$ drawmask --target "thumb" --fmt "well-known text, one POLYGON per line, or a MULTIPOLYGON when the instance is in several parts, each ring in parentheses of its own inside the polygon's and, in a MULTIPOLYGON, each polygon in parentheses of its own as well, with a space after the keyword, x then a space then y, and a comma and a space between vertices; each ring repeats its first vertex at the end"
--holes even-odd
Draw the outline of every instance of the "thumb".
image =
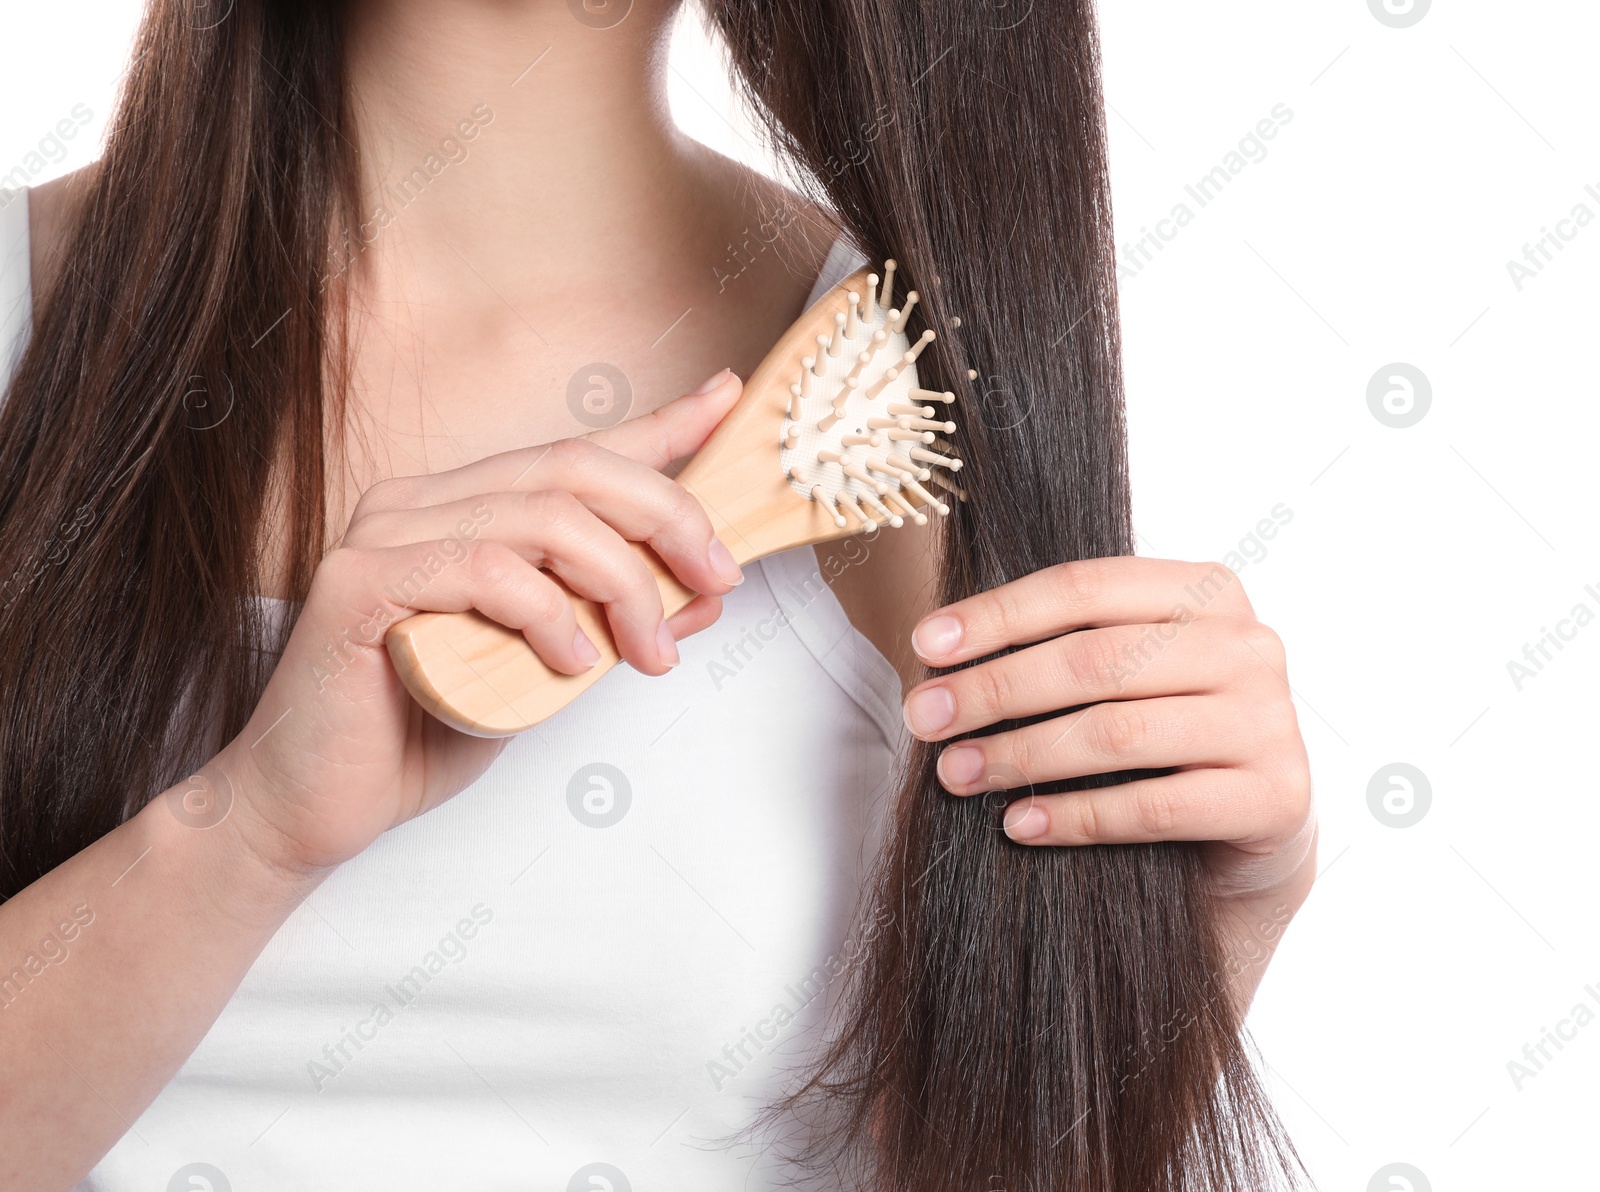
POLYGON ((729 369, 723 369, 691 393, 669 402, 650 414, 581 436, 605 449, 658 469, 697 451, 742 395, 742 381, 729 369))

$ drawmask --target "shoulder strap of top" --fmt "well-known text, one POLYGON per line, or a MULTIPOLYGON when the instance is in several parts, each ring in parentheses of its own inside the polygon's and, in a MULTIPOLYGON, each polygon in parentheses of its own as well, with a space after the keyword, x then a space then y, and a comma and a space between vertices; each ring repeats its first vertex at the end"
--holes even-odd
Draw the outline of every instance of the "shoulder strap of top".
POLYGON ((19 190, 0 189, 0 398, 2 398, 29 334, 32 313, 29 234, 29 197, 27 188, 19 190))
POLYGON ((845 236, 839 236, 832 245, 805 305, 807 309, 846 278, 867 263, 867 259, 845 236))

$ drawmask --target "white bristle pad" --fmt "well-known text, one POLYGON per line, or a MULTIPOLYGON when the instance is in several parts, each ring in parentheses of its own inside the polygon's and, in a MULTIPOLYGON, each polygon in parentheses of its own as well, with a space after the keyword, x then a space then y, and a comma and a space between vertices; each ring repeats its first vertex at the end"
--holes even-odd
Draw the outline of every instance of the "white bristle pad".
MULTIPOLYGON (((906 492, 902 478, 867 467, 871 459, 891 456, 916 473, 927 467, 909 455, 916 442, 890 439, 886 430, 869 428, 867 420, 892 418, 888 408, 892 402, 915 406, 926 404, 909 398, 910 390, 919 386, 915 364, 902 362, 913 345, 904 333, 891 330, 887 311, 875 304, 870 322, 863 304, 854 337, 846 339, 837 355, 830 355, 818 345, 805 357, 822 368, 822 376, 811 375, 799 422, 784 418, 779 440, 789 438, 791 429, 799 429, 793 447, 780 446, 780 462, 793 490, 811 500, 814 488, 820 488, 825 508, 841 505, 845 497, 871 512, 877 489, 844 471, 846 464, 865 470, 891 492, 906 492), (885 331, 887 339, 858 375, 858 386, 842 406, 842 415, 825 430, 819 426, 833 412, 835 400, 863 350, 870 349, 874 331, 885 331), (882 439, 879 447, 844 445, 845 437, 876 434, 882 439), (868 397, 890 368, 898 368, 897 376, 868 397), (818 453, 832 453, 845 462, 821 462, 818 453)), ((810 371, 800 359, 794 360, 790 382, 799 384, 802 372, 810 371)), ((941 420, 942 406, 934 417, 941 420)))

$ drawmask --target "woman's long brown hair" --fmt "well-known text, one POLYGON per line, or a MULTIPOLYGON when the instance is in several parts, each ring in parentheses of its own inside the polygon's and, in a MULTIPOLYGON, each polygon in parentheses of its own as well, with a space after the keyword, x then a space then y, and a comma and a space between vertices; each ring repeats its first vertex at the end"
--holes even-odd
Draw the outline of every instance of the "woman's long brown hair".
MULTIPOLYGON (((854 974, 838 1029, 815 1071, 783 1108, 803 1114, 811 1133, 797 1155, 832 1184, 888 1192, 1250 1192, 1293 1183, 1298 1166, 1247 1059, 1199 852, 1186 843, 1040 850, 1011 844, 998 824, 1009 797, 960 799, 944 794, 935 776, 936 748, 918 743, 911 750, 865 921, 884 924, 854 974)), ((940 577, 949 602, 1063 561, 1132 553, 1110 198, 1097 32, 1091 0, 709 0, 741 79, 783 154, 801 166, 867 252, 896 257, 941 336, 922 359, 936 386, 956 391, 964 500, 945 523, 940 577)), ((1104 784, 1126 776, 1034 787, 1034 794, 1104 784)))
MULTIPOLYGON (((262 680, 254 590, 265 520, 275 512, 289 529, 288 589, 303 596, 323 547, 325 445, 343 400, 330 230, 356 214, 337 5, 316 0, 239 0, 220 23, 197 0, 153 0, 104 157, 92 176, 0 418, 0 892, 6 898, 102 836, 245 723, 262 680)), ((913 747, 867 915, 882 923, 816 1070, 781 1107, 807 1123, 797 1156, 830 1184, 895 1192, 1238 1192, 1292 1183, 1297 1168, 1247 1061, 1200 857, 1192 845, 1022 849, 997 829, 1003 799, 959 800, 940 793, 929 746, 913 747)), ((705 0, 782 152, 801 167, 865 250, 897 256, 930 322, 948 331, 922 359, 930 377, 960 395, 964 501, 945 525, 942 594, 955 600, 1061 561, 1131 552, 1106 150, 1094 14, 1087 0, 705 0)))
POLYGON ((303 595, 323 547, 323 383, 329 314, 321 280, 329 271, 330 230, 354 177, 351 147, 340 132, 343 58, 336 18, 317 0, 239 0, 226 20, 214 20, 215 5, 155 0, 141 30, 103 159, 84 179, 75 230, 51 266, 57 280, 40 295, 34 330, 0 414, 0 862, 0 897, 8 897, 81 850, 205 758, 206 738, 240 731, 259 693, 257 554, 263 521, 274 504, 288 528, 287 584, 303 595))

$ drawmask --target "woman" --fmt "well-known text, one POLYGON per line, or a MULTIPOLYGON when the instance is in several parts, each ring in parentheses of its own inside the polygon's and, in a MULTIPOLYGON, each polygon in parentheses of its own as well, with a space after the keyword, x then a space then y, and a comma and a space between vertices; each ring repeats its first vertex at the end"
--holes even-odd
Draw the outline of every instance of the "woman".
POLYGON ((154 0, 104 160, 3 206, 5 313, 28 337, 1 414, 0 836, 7 860, 0 957, 23 958, 4 980, 0 1167, 6 1187, 769 1187, 793 1175, 781 1156, 796 1152, 892 1187, 1208 1188, 1285 1162, 1239 1049, 1237 1023, 1315 868, 1307 772, 1278 646, 1225 568, 1120 557, 1129 554, 1092 20, 1077 4, 1028 15, 963 4, 714 5, 743 82, 772 107, 783 147, 821 182, 809 202, 694 144, 671 127, 663 101, 673 0, 598 4, 154 0), (668 468, 702 444, 765 351, 804 306, 865 259, 850 242, 898 254, 933 323, 964 316, 928 365, 955 379, 978 366, 984 393, 962 393, 968 494, 944 547, 912 528, 738 569, 668 468), (576 674, 593 658, 551 574, 600 603, 631 669, 511 744, 457 737, 411 704, 366 625, 413 611, 475 608, 523 632, 547 663, 576 674), (648 542, 701 598, 669 620, 626 540, 648 542), (818 1105, 827 1112, 772 1148, 740 1140, 765 1107, 818 1105), (798 1099, 783 1102, 833 1006, 844 1024, 798 1099), (913 745, 896 814, 885 816, 903 719, 913 745))

